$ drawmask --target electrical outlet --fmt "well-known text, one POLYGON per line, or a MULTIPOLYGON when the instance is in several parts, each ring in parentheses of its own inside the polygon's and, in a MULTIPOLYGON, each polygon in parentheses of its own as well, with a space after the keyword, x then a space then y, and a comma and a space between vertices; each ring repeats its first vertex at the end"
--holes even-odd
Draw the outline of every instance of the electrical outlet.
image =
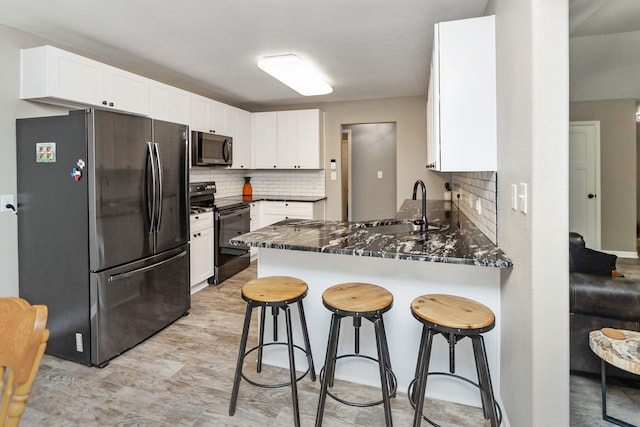
POLYGON ((14 202, 14 198, 13 194, 7 194, 3 195, 0 195, 0 212, 13 212, 13 210, 9 208, 5 207, 9 204, 9 205, 13 205, 15 206, 14 202))

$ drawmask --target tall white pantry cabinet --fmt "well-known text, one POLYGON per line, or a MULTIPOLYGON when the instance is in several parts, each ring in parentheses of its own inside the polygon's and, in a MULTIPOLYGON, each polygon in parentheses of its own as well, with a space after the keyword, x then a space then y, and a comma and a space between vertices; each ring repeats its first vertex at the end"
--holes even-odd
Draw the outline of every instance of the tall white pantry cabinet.
POLYGON ((427 168, 444 172, 473 171, 497 171, 496 78, 495 29, 494 15, 476 18, 439 23, 435 25, 433 51, 427 105, 427 168))

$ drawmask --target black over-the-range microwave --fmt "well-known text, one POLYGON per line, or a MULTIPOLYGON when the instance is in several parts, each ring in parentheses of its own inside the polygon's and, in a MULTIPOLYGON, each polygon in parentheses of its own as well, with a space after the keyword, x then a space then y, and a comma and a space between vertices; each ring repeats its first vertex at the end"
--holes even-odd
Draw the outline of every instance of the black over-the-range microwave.
POLYGON ((192 131, 191 134, 191 162, 192 166, 204 166, 227 165, 232 165, 233 142, 231 137, 206 132, 192 131))

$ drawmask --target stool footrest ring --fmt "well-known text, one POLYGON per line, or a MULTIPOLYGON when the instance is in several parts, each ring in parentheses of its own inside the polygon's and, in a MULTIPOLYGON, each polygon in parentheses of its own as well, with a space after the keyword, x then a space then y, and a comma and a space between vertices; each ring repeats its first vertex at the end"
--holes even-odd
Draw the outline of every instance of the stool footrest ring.
MULTIPOLYGON (((438 376, 446 376, 453 377, 468 383, 481 390, 480 385, 466 378, 459 375, 446 372, 427 372, 427 377, 431 375, 438 376)), ((418 378, 414 378, 410 383, 408 388, 407 395, 409 401, 413 409, 415 410, 415 403, 413 397, 413 389, 416 383, 418 378)), ((494 399, 494 407, 496 408, 498 415, 498 425, 502 424, 502 413, 501 408, 498 403, 494 399)), ((430 424, 435 427, 442 427, 424 415, 421 417, 430 424)))
MULTIPOLYGON (((243 369, 241 376, 244 380, 253 385, 258 387, 267 388, 278 388, 287 386, 291 385, 291 381, 283 383, 275 384, 259 383, 246 377, 243 369)), ((286 346, 289 345, 285 342, 272 342, 261 345, 263 346, 258 345, 245 352, 244 357, 245 359, 251 353, 261 347, 266 347, 276 345, 282 345, 286 346)), ((306 371, 296 378, 296 382, 298 382, 304 378, 311 371, 309 366, 306 371)), ((298 345, 294 344, 293 345, 294 348, 299 350, 306 355, 307 353, 304 348, 298 345)))
MULTIPOLYGON (((361 403, 348 401, 337 396, 327 389, 327 395, 339 402, 346 405, 354 407, 370 407, 379 405, 383 403, 383 400, 361 403)), ((397 378, 391 369, 385 366, 385 371, 390 374, 389 389, 390 387, 389 396, 395 398, 397 390, 397 378)), ((341 359, 348 358, 359 358, 368 360, 376 363, 380 363, 378 360, 370 356, 359 354, 345 354, 335 357, 336 362, 341 359)), ((319 374, 320 378, 320 383, 322 383, 325 369, 324 365, 319 374)))

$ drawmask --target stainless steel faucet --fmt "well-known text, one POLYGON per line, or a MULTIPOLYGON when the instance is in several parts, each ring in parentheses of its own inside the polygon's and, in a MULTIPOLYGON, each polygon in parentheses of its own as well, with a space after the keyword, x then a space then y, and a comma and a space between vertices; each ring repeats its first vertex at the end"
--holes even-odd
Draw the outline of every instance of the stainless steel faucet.
POLYGON ((421 220, 415 222, 416 224, 420 223, 420 231, 425 232, 428 228, 427 224, 426 209, 426 186, 422 180, 416 180, 413 187, 413 194, 412 199, 416 200, 418 186, 421 186, 421 190, 422 194, 421 195, 422 199, 421 204, 421 220))

